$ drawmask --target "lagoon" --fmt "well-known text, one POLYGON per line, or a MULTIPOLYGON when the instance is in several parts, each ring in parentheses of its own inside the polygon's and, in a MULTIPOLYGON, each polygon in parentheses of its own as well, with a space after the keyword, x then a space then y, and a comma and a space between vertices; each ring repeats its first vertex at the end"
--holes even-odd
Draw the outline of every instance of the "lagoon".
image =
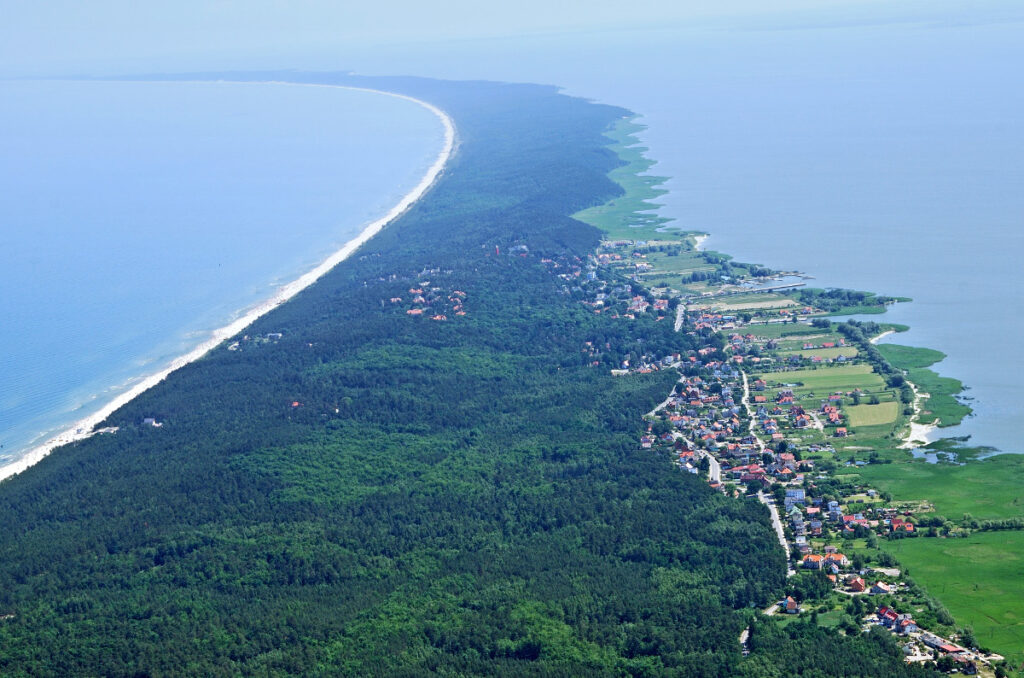
POLYGON ((884 13, 854 20, 825 11, 790 20, 722 22, 713 26, 662 26, 643 31, 610 30, 448 46, 443 50, 416 45, 415 61, 406 54, 355 56, 346 62, 368 73, 406 72, 448 78, 483 78, 554 83, 572 94, 635 110, 648 127, 640 136, 656 165, 652 173, 668 177, 659 213, 681 228, 710 232, 704 247, 780 270, 801 270, 815 277, 811 284, 859 289, 915 299, 873 319, 909 324, 911 331, 886 340, 942 350, 949 357, 932 369, 964 381, 976 415, 940 434, 971 437, 971 443, 1024 454, 1018 423, 1024 419, 1024 302, 1019 292, 1024 286, 1024 144, 1024 90, 1016 86, 1018 65, 1024 62, 1024 23, 1019 15, 990 14, 974 4, 955 16, 905 14, 887 21, 884 13))

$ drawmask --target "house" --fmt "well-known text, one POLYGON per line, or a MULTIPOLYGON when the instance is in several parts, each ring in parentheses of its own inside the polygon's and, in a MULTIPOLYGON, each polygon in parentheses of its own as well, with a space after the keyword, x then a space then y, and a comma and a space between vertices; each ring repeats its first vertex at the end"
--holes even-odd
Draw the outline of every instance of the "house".
POLYGON ((824 556, 825 565, 834 564, 838 567, 845 567, 849 565, 849 561, 846 556, 840 553, 835 553, 824 556))
POLYGON ((877 610, 876 615, 880 624, 888 628, 893 628, 899 617, 898 613, 890 607, 882 606, 877 610))
POLYGON ((802 564, 803 569, 821 569, 823 564, 823 557, 820 555, 812 554, 804 557, 802 564))
POLYGON ((840 428, 837 428, 835 433, 835 437, 847 437, 848 433, 847 428, 843 427, 838 427, 840 428))
POLYGON ((796 614, 800 612, 799 606, 796 600, 788 596, 783 602, 783 606, 785 613, 790 614, 796 614))
POLYGON ((884 582, 878 581, 871 587, 870 592, 871 595, 885 595, 891 593, 892 587, 884 582))
POLYGON ((895 631, 903 635, 916 632, 920 630, 918 626, 909 615, 901 615, 901 617, 897 622, 894 628, 895 631))
POLYGON ((847 579, 847 584, 852 592, 864 592, 866 588, 866 584, 863 578, 856 576, 852 576, 847 579))

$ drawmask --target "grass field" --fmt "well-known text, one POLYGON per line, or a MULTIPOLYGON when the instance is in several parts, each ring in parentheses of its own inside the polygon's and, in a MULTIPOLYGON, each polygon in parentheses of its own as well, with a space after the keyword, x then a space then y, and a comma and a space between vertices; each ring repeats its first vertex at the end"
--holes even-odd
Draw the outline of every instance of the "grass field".
POLYGON ((785 355, 800 355, 804 357, 809 357, 816 356, 827 359, 833 359, 840 356, 853 357, 859 353, 856 347, 849 346, 849 347, 824 348, 814 349, 799 349, 779 352, 785 355))
POLYGON ((793 389, 794 393, 801 394, 813 393, 817 396, 823 396, 835 391, 850 391, 857 388, 867 391, 875 391, 883 389, 885 385, 882 379, 874 373, 870 365, 851 365, 834 367, 821 367, 817 369, 796 370, 785 372, 770 372, 758 376, 770 383, 797 383, 802 385, 793 389))
POLYGON ((821 335, 823 331, 809 326, 805 324, 783 323, 774 323, 772 324, 762 324, 752 325, 747 328, 747 331, 759 337, 767 339, 773 339, 799 337, 814 335, 821 335))
POLYGON ((916 538, 883 543, 884 548, 894 554, 907 569, 909 576, 924 586, 950 610, 959 625, 971 625, 980 644, 1005 655, 1016 666, 1024 657, 1024 531, 976 533, 967 539, 916 538))
POLYGON ((930 464, 920 461, 864 466, 855 471, 872 486, 891 493, 897 500, 929 500, 934 504, 936 513, 958 521, 966 512, 981 520, 1024 517, 1024 455, 1000 455, 989 459, 971 461, 962 466, 951 464, 930 464))
POLYGON ((895 422, 899 413, 899 403, 891 401, 874 405, 864 404, 846 407, 845 412, 849 418, 850 425, 854 427, 881 425, 885 424, 890 425, 895 422))

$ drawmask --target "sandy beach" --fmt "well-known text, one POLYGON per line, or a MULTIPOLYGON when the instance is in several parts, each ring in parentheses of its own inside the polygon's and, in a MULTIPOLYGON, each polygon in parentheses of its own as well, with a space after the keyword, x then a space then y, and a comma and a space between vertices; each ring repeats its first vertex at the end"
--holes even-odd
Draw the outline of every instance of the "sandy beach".
POLYGON ((694 249, 698 251, 703 250, 703 244, 710 236, 706 234, 700 235, 694 235, 694 249))
POLYGON ((929 435, 938 428, 938 419, 933 423, 925 424, 918 421, 921 410, 921 404, 924 399, 928 397, 928 394, 920 392, 914 383, 908 381, 914 394, 913 407, 914 413, 910 420, 908 432, 903 436, 903 442, 898 446, 902 449, 913 449, 924 445, 930 442, 929 435))
POLYGON ((450 117, 434 105, 410 96, 375 89, 337 85, 278 82, 241 82, 217 81, 229 85, 282 85, 298 87, 337 88, 375 93, 414 102, 428 110, 439 118, 444 128, 444 145, 437 157, 420 182, 381 218, 370 223, 355 237, 311 270, 278 289, 274 296, 252 308, 231 323, 214 331, 210 336, 188 353, 177 358, 158 372, 147 377, 113 399, 96 412, 75 422, 65 430, 32 449, 15 461, 0 468, 0 480, 22 472, 44 458, 57 447, 89 437, 95 427, 124 405, 162 381, 171 373, 200 358, 229 338, 239 333, 259 318, 293 297, 347 258, 388 224, 400 216, 436 182, 452 154, 456 143, 456 129, 450 117))
POLYGON ((895 334, 895 330, 888 330, 870 339, 870 344, 878 344, 881 340, 887 336, 895 334))

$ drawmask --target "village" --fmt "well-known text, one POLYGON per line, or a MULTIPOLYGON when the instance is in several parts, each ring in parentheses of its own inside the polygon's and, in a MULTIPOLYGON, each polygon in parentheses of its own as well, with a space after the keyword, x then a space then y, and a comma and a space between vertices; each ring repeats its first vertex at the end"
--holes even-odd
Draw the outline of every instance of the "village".
MULTIPOLYGON (((908 383, 880 376, 861 337, 826 319, 827 310, 804 302, 792 292, 803 285, 790 273, 761 280, 734 265, 723 275, 720 263, 695 249, 696 239, 685 235, 673 241, 607 241, 582 272, 577 265, 571 276, 590 292, 581 303, 623 322, 646 316, 659 322, 672 317, 676 331, 702 338, 704 346, 692 351, 629 356, 611 371, 619 377, 675 369, 679 378, 665 400, 645 416, 645 431, 638 442, 641 450, 667 456, 680 471, 700 476, 716 491, 759 499, 769 507, 780 542, 789 557, 790 594, 763 612, 786 619, 812 616, 817 623, 855 634, 877 626, 897 637, 907 662, 929 662, 941 670, 969 675, 1001 675, 1001 656, 980 651, 969 630, 957 629, 949 613, 915 584, 879 542, 939 534, 929 522, 930 504, 895 504, 890 497, 860 482, 853 470, 868 464, 884 463, 873 449, 882 438, 903 435, 917 409, 908 383)), ((597 357, 601 352, 589 344, 584 350, 597 357)))

